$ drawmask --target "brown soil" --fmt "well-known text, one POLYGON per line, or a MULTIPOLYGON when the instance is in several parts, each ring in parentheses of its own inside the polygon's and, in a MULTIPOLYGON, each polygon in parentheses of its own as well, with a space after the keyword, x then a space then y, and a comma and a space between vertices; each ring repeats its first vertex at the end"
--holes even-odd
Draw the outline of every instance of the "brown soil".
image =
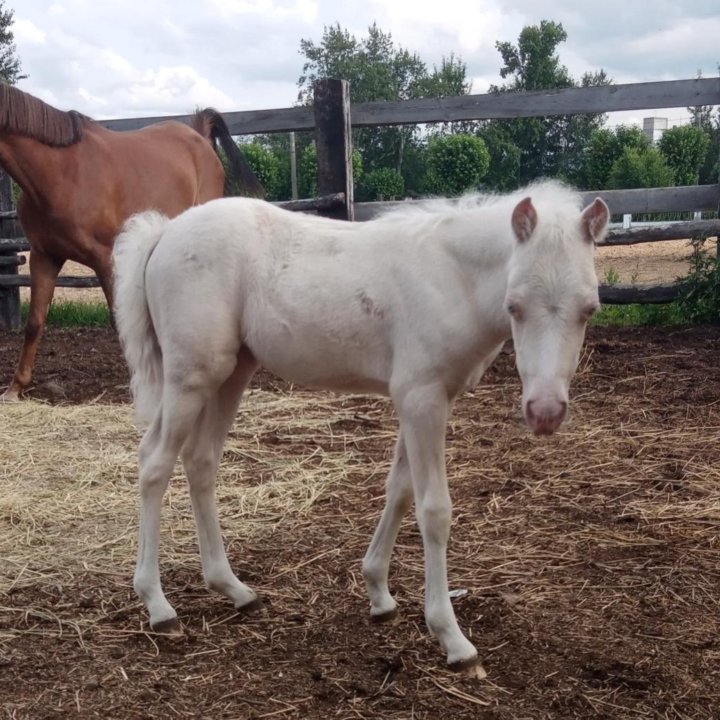
MULTIPOLYGON (((599 280, 603 282, 607 280, 608 273, 617 274, 617 281, 621 283, 643 283, 672 282, 687 275, 689 268, 689 258, 692 252, 691 243, 686 240, 673 240, 622 246, 598 246, 596 254, 596 269, 599 280)), ((715 253, 716 239, 712 238, 706 241, 705 247, 710 252, 715 253)))
MULTIPOLYGON (((391 578, 403 612, 397 626, 369 624, 358 564, 382 506, 382 476, 346 478, 333 493, 317 499, 306 518, 278 522, 265 545, 246 545, 233 533, 232 516, 223 520, 232 565, 267 598, 267 610, 256 616, 237 618, 222 599, 204 592, 197 568, 164 564, 164 583, 186 629, 180 638, 164 638, 145 633, 145 614, 131 591, 132 566, 119 563, 114 575, 79 566, 62 585, 42 581, 0 590, 0 694, 5 716, 15 718, 426 718, 534 719, 549 718, 717 718, 720 705, 720 506, 719 502, 720 434, 720 326, 685 329, 592 329, 573 391, 573 421, 584 433, 539 441, 525 433, 517 416, 518 384, 511 355, 502 355, 480 388, 459 400, 448 433, 449 472, 455 509, 449 565, 451 587, 469 590, 454 602, 459 621, 479 647, 488 679, 471 679, 444 671, 436 643, 427 636, 422 615, 422 559, 419 536, 410 517, 403 527, 391 578), (80 622, 95 617, 94 631, 80 622)), ((50 330, 42 342, 31 396, 55 403, 127 402, 127 372, 112 330, 50 330)), ((305 442, 290 441, 280 433, 255 439, 272 452, 309 457, 322 448, 343 452, 341 441, 366 457, 388 462, 391 451, 378 429, 392 430, 393 418, 386 403, 366 398, 345 398, 342 441, 323 433, 305 442)), ((0 335, 0 378, 9 379, 20 348, 20 334, 0 335)), ((262 374, 256 384, 281 394, 288 386, 262 374)), ((52 562, 52 546, 36 550, 52 562)))

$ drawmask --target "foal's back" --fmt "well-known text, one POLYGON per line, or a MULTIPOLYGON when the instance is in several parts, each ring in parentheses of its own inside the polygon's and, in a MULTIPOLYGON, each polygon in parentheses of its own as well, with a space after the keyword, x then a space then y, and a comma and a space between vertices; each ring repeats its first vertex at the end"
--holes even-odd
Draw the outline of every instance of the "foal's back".
POLYGON ((336 389, 387 393, 398 372, 409 374, 435 373, 452 367, 453 385, 460 383, 500 342, 491 326, 495 316, 484 307, 503 293, 502 268, 504 254, 478 245, 477 230, 451 215, 445 226, 433 215, 405 220, 397 218, 354 224, 291 213, 262 202, 239 198, 219 200, 191 210, 169 224, 149 263, 147 273, 149 307, 162 345, 174 342, 173 337, 190 325, 206 336, 197 351, 235 355, 244 344, 264 367, 293 382, 336 389), (483 298, 475 293, 476 276, 487 275, 483 298), (473 246, 476 257, 469 259, 473 246))

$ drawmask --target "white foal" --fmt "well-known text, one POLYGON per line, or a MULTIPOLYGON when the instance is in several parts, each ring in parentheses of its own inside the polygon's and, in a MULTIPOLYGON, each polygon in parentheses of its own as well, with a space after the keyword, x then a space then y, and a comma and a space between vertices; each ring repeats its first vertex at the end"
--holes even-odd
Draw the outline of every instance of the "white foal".
POLYGON ((426 584, 425 619, 455 669, 476 663, 477 651, 460 630, 448 594, 446 555, 451 519, 451 504, 445 470, 444 443, 446 424, 454 398, 492 363, 505 341, 512 336, 523 387, 522 409, 529 428, 538 435, 554 433, 567 415, 569 383, 576 369, 587 321, 599 304, 593 245, 604 238, 609 209, 599 198, 583 211, 578 194, 552 182, 542 182, 508 196, 465 198, 457 202, 437 201, 397 210, 371 222, 353 224, 288 212, 254 199, 222 199, 191 209, 171 221, 151 212, 132 217, 114 248, 117 325, 130 369, 138 419, 148 427, 139 452, 141 505, 139 552, 134 584, 157 631, 174 628, 178 617, 162 592, 158 563, 159 521, 162 498, 178 454, 182 455, 197 524, 204 577, 208 587, 227 595, 239 609, 257 606, 257 594, 234 576, 225 553, 215 506, 214 483, 223 445, 243 392, 259 365, 293 382, 342 391, 388 393, 396 406, 400 424, 394 459, 386 484, 386 504, 362 565, 373 619, 392 618, 397 606, 388 589, 388 567, 401 520, 413 502, 424 545, 426 584))

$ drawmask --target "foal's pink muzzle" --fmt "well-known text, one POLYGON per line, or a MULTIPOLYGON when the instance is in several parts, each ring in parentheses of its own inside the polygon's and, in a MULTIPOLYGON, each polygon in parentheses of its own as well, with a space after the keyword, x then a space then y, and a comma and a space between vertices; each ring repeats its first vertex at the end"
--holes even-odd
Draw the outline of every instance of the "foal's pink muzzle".
POLYGON ((568 406, 567 401, 558 399, 553 397, 541 397, 536 399, 531 398, 526 401, 524 405, 524 414, 526 422, 529 427, 535 435, 551 435, 561 426, 567 415, 568 406))

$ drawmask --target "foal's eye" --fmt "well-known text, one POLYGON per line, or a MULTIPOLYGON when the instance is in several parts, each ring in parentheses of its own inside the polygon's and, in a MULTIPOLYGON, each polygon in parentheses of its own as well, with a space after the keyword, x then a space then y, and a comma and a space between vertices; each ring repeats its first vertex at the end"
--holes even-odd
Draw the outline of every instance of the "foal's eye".
POLYGON ((517 320, 520 319, 521 314, 521 310, 519 305, 515 303, 507 303, 507 310, 512 317, 517 320))
POLYGON ((598 309, 598 305, 590 305, 583 309, 581 316, 581 322, 588 322, 593 315, 595 314, 598 309))

